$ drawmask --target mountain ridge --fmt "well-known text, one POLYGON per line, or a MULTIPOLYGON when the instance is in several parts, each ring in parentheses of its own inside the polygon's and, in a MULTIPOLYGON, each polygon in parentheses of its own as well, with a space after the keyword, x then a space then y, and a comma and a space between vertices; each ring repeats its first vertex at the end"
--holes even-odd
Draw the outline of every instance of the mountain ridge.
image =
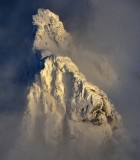
POLYGON ((67 137, 72 136, 76 137, 79 135, 84 134, 84 136, 87 136, 86 132, 83 134, 83 130, 87 128, 87 132, 95 135, 94 140, 96 140, 96 136, 101 135, 99 139, 103 142, 108 137, 112 137, 114 133, 121 130, 122 120, 120 114, 116 110, 114 106, 109 99, 105 93, 95 85, 89 83, 83 74, 79 70, 77 66, 72 62, 71 58, 68 57, 70 52, 75 50, 69 48, 68 41, 71 45, 71 38, 64 44, 65 39, 63 35, 70 37, 64 29, 61 21, 60 23, 58 16, 48 10, 39 9, 37 15, 33 16, 34 25, 37 25, 38 30, 37 30, 33 47, 35 54, 40 54, 40 58, 41 66, 40 73, 36 74, 36 79, 32 86, 30 87, 28 97, 28 107, 27 111, 30 116, 29 120, 30 122, 28 127, 29 131, 29 134, 33 133, 37 128, 38 121, 40 118, 43 126, 44 124, 46 129, 44 137, 51 143, 56 144, 59 137, 63 136, 62 132, 67 133, 67 137), (49 31, 44 30, 44 24, 52 27, 51 31, 54 29, 53 26, 56 21, 61 25, 57 28, 56 33, 59 33, 59 29, 61 28, 62 37, 61 35, 59 35, 62 39, 62 42, 58 40, 60 44, 56 47, 55 44, 56 44, 55 33, 50 33, 55 35, 53 37, 48 37, 49 31), (52 129, 47 130, 47 126, 51 124, 55 127, 50 128, 52 129), (46 42, 52 41, 50 46, 46 45, 44 49, 46 42), (42 17, 47 16, 47 22, 44 22, 46 19, 42 21, 42 17), (51 16, 55 21, 49 21, 51 16), (96 135, 96 130, 100 131, 96 135), (54 45, 55 46, 55 50, 53 50, 54 45), (65 52, 67 56, 62 53, 65 52))

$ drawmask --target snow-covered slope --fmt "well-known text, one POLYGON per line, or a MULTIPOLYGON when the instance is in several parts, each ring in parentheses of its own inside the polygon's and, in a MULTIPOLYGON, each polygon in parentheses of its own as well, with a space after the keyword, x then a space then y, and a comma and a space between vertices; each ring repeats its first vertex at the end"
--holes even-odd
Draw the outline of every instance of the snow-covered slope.
POLYGON ((71 39, 68 33, 64 29, 62 22, 60 22, 58 16, 48 10, 43 10, 39 9, 38 14, 33 17, 34 23, 38 28, 35 39, 34 43, 34 47, 35 51, 37 50, 36 54, 41 54, 42 59, 43 57, 44 66, 36 77, 36 81, 34 83, 30 88, 28 96, 28 113, 30 116, 28 126, 30 135, 36 130, 38 130, 39 123, 42 123, 44 136, 48 143, 52 144, 54 143, 58 143, 58 139, 66 137, 75 137, 79 139, 80 135, 90 139, 88 140, 90 141, 99 139, 102 143, 107 137, 112 137, 115 130, 119 130, 121 125, 121 116, 117 112, 105 93, 96 86, 88 82, 84 75, 80 72, 76 65, 72 62, 70 58, 65 56, 57 56, 59 55, 64 55, 58 52, 63 52, 67 55, 69 55, 67 51, 71 52, 69 44, 71 44, 71 39))
POLYGON ((45 67, 40 73, 40 82, 41 86, 40 87, 41 92, 45 100, 45 95, 46 93, 54 97, 54 98, 59 105, 64 105, 65 107, 65 113, 67 109, 70 115, 71 119, 78 121, 88 121, 94 124, 94 125, 109 124, 111 125, 113 129, 118 128, 119 126, 120 121, 120 117, 115 110, 113 105, 109 100, 107 96, 104 92, 94 85, 90 84, 86 79, 82 73, 80 73, 76 65, 72 62, 70 58, 66 57, 59 57, 61 56, 56 57, 52 55, 48 56, 45 62, 45 67))

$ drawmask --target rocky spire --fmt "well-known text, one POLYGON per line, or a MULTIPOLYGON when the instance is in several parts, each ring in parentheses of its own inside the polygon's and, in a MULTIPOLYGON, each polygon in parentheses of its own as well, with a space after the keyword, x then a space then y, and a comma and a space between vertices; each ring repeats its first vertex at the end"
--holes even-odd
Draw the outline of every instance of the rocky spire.
POLYGON ((58 55, 69 55, 71 51, 72 52, 73 48, 74 48, 72 44, 70 35, 66 31, 64 28, 63 23, 59 20, 59 16, 55 14, 48 10, 40 9, 39 9, 37 14, 33 16, 33 25, 38 28, 37 29, 34 42, 33 47, 34 50, 41 51, 41 56, 43 57, 47 56, 51 54, 58 55))

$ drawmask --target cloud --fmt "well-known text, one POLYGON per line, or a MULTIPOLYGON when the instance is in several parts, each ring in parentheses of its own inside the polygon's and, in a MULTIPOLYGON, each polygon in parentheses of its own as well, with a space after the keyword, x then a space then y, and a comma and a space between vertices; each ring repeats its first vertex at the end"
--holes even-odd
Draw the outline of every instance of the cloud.
MULTIPOLYGON (((89 0, 66 0, 57 0, 59 1, 51 0, 46 1, 42 0, 30 1, 26 0, 12 1, 2 1, 0 8, 1 12, 0 17, 0 65, 0 84, 1 88, 0 95, 0 110, 3 124, 0 125, 1 131, 1 139, 4 139, 0 146, 2 146, 5 142, 5 149, 3 149, 1 158, 2 160, 15 142, 11 141, 12 138, 18 139, 20 136, 20 132, 15 137, 15 129, 11 127, 9 139, 5 134, 9 127, 5 127, 13 123, 17 128, 21 125, 14 122, 17 120, 22 123, 22 114, 25 109, 26 103, 26 95, 28 87, 34 78, 34 71, 30 72, 35 65, 33 60, 32 45, 33 38, 32 25, 32 15, 36 13, 38 8, 46 8, 58 14, 63 22, 67 30, 72 34, 75 43, 79 50, 78 56, 74 57, 80 69, 87 77, 91 81, 97 84, 102 89, 106 91, 111 99, 116 105, 117 109, 121 113, 124 120, 124 126, 128 129, 132 139, 130 140, 123 140, 115 151, 116 160, 120 155, 119 159, 124 158, 124 154, 126 159, 139 159, 139 153, 136 151, 139 146, 139 137, 140 131, 138 127, 139 125, 139 107, 140 102, 139 95, 140 95, 139 80, 140 69, 139 62, 139 45, 140 37, 139 8, 139 0, 133 0, 115 1, 109 0, 105 1, 89 0), (115 78, 106 79, 105 73, 110 74, 107 69, 103 71, 104 65, 109 67, 115 78), (19 119, 15 116, 15 112, 21 113, 19 119), (89 71, 89 68, 92 68, 92 75, 89 71), (9 115, 13 119, 15 118, 15 120, 10 120, 9 115), (8 113, 6 116, 3 112, 8 113), (30 77, 32 80, 29 81, 30 77)), ((36 149, 32 153, 46 154, 45 150, 39 151, 40 147, 38 144, 36 149)), ((32 151, 31 147, 34 143, 26 148, 30 151, 29 156, 32 151)), ((27 151, 25 147, 23 141, 21 141, 22 147, 27 151)), ((20 151, 16 148, 13 154, 20 151)), ((54 154, 54 152, 50 152, 50 154, 54 154)), ((23 152, 23 157, 26 157, 23 152)), ((60 151, 59 155, 62 155, 60 151)), ((54 155, 55 158, 58 155, 54 155)))

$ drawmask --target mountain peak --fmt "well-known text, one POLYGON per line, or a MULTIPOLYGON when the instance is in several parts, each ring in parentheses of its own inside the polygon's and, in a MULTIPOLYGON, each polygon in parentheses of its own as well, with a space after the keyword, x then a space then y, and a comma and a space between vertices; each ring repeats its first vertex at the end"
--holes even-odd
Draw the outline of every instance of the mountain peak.
POLYGON ((29 135, 38 132, 38 128, 39 122, 43 123, 39 126, 45 126, 45 131, 44 138, 46 138, 47 143, 59 143, 58 138, 59 137, 70 139, 74 136, 76 141, 81 137, 87 138, 92 137, 90 140, 94 140, 98 139, 101 143, 106 139, 112 137, 116 131, 120 131, 121 121, 121 117, 116 110, 114 106, 109 99, 105 93, 95 85, 88 82, 84 75, 79 71, 78 67, 74 64, 69 56, 70 52, 73 52, 72 48, 70 35, 66 32, 63 25, 60 21, 58 16, 48 10, 39 9, 37 15, 33 16, 34 24, 37 28, 34 44, 35 51, 38 50, 42 57, 39 62, 43 60, 43 66, 40 71, 36 76, 36 80, 30 88, 28 96, 28 113, 30 114, 29 118, 30 122, 28 126, 29 130, 29 135), (48 129, 51 124, 52 127, 48 129))
POLYGON ((64 28, 63 24, 60 20, 58 15, 55 14, 48 10, 40 9, 38 9, 38 13, 37 14, 33 16, 33 25, 36 26, 37 30, 35 36, 34 44, 33 45, 33 49, 41 51, 41 56, 44 57, 50 55, 50 54, 59 55, 60 52, 62 54, 60 55, 64 55, 69 54, 69 52, 73 47, 69 33, 68 34, 64 28))

